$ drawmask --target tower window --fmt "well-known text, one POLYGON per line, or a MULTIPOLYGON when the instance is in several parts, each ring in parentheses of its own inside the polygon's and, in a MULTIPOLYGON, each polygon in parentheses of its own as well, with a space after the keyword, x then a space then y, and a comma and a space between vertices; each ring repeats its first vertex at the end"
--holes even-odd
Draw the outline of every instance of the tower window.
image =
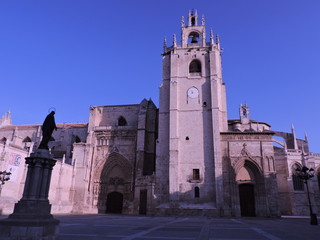
POLYGON ((199 198, 200 196, 200 191, 199 187, 195 187, 194 190, 194 196, 195 198, 199 198))
POLYGON ((199 169, 193 169, 193 180, 200 180, 200 173, 199 169))
POLYGON ((195 74, 197 75, 201 73, 201 62, 198 60, 194 60, 190 63, 189 68, 189 73, 191 74, 195 74))
POLYGON ((118 119, 118 126, 126 126, 127 124, 127 123, 126 119, 122 116, 121 115, 118 119))

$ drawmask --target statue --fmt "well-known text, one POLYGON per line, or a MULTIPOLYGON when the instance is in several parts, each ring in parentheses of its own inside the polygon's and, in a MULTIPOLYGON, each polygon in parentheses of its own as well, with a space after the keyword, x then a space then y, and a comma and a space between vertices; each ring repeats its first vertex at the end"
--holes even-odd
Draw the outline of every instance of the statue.
POLYGON ((43 137, 41 142, 38 148, 39 149, 49 149, 48 147, 48 143, 50 140, 52 136, 53 130, 57 130, 56 124, 55 123, 55 119, 54 117, 55 111, 51 111, 51 113, 47 115, 47 116, 44 121, 42 127, 42 133, 43 137))

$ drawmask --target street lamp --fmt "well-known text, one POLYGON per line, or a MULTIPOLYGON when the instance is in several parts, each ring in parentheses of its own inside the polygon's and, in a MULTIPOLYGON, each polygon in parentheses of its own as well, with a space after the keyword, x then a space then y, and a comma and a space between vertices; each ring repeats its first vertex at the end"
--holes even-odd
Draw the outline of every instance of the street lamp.
POLYGON ((4 185, 6 180, 7 182, 10 178, 11 172, 4 171, 0 171, 0 193, 1 195, 2 185, 4 185))
POLYGON ((300 179, 304 180, 305 185, 306 184, 308 200, 309 204, 310 215, 311 221, 310 220, 311 225, 318 225, 317 216, 317 215, 313 213, 310 198, 308 183, 308 180, 314 177, 314 170, 313 168, 309 168, 305 166, 304 165, 300 171, 300 169, 296 169, 296 174, 300 179))

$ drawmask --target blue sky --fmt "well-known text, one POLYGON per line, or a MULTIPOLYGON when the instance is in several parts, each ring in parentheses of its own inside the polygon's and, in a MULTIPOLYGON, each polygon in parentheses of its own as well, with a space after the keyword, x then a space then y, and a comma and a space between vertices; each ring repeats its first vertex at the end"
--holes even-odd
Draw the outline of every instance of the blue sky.
POLYGON ((205 1, 129 0, 124 1, 82 0, 29 1, 0 0, 0 94, 1 98, 0 115, 11 109, 14 124, 27 124, 42 123, 50 107, 56 107, 56 122, 88 122, 89 105, 114 105, 139 103, 143 98, 151 98, 159 106, 158 88, 161 83, 161 57, 164 36, 167 36, 168 45, 172 43, 172 35, 176 33, 179 41, 181 16, 187 16, 189 9, 197 9, 199 14, 204 14, 206 19, 207 33, 212 26, 214 33, 219 33, 223 50, 223 74, 227 89, 228 118, 238 118, 238 107, 241 102, 249 105, 252 119, 269 123, 274 130, 289 131, 293 122, 298 138, 303 138, 306 131, 310 141, 311 151, 320 152, 320 125, 317 121, 320 117, 319 105, 320 73, 320 0, 227 0, 221 1, 209 0, 205 1))

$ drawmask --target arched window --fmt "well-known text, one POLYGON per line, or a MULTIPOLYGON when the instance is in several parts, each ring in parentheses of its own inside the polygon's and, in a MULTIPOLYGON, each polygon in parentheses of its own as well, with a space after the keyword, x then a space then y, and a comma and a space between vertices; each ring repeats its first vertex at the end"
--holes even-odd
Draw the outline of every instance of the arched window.
POLYGON ((188 44, 193 43, 198 43, 199 41, 199 33, 195 32, 191 32, 188 37, 188 44))
POLYGON ((81 141, 81 139, 77 136, 75 136, 75 141, 73 142, 78 143, 82 142, 81 141))
POLYGON ((192 75, 200 75, 201 73, 201 62, 198 60, 196 59, 192 61, 189 66, 189 73, 192 75))
POLYGON ((194 190, 194 196, 195 198, 199 198, 200 196, 200 191, 199 187, 195 187, 194 190))
POLYGON ((296 174, 296 170, 301 170, 301 167, 297 164, 296 163, 293 167, 292 172, 292 178, 293 186, 294 190, 301 191, 305 190, 304 189, 304 184, 302 179, 296 174))
POLYGON ((127 124, 127 123, 126 119, 122 116, 121 115, 118 119, 118 126, 126 126, 127 124))
POLYGON ((7 138, 4 137, 1 139, 1 143, 5 145, 7 141, 7 138))
POLYGON ((23 141, 24 143, 31 142, 32 142, 31 138, 27 136, 28 137, 25 137, 23 141))

